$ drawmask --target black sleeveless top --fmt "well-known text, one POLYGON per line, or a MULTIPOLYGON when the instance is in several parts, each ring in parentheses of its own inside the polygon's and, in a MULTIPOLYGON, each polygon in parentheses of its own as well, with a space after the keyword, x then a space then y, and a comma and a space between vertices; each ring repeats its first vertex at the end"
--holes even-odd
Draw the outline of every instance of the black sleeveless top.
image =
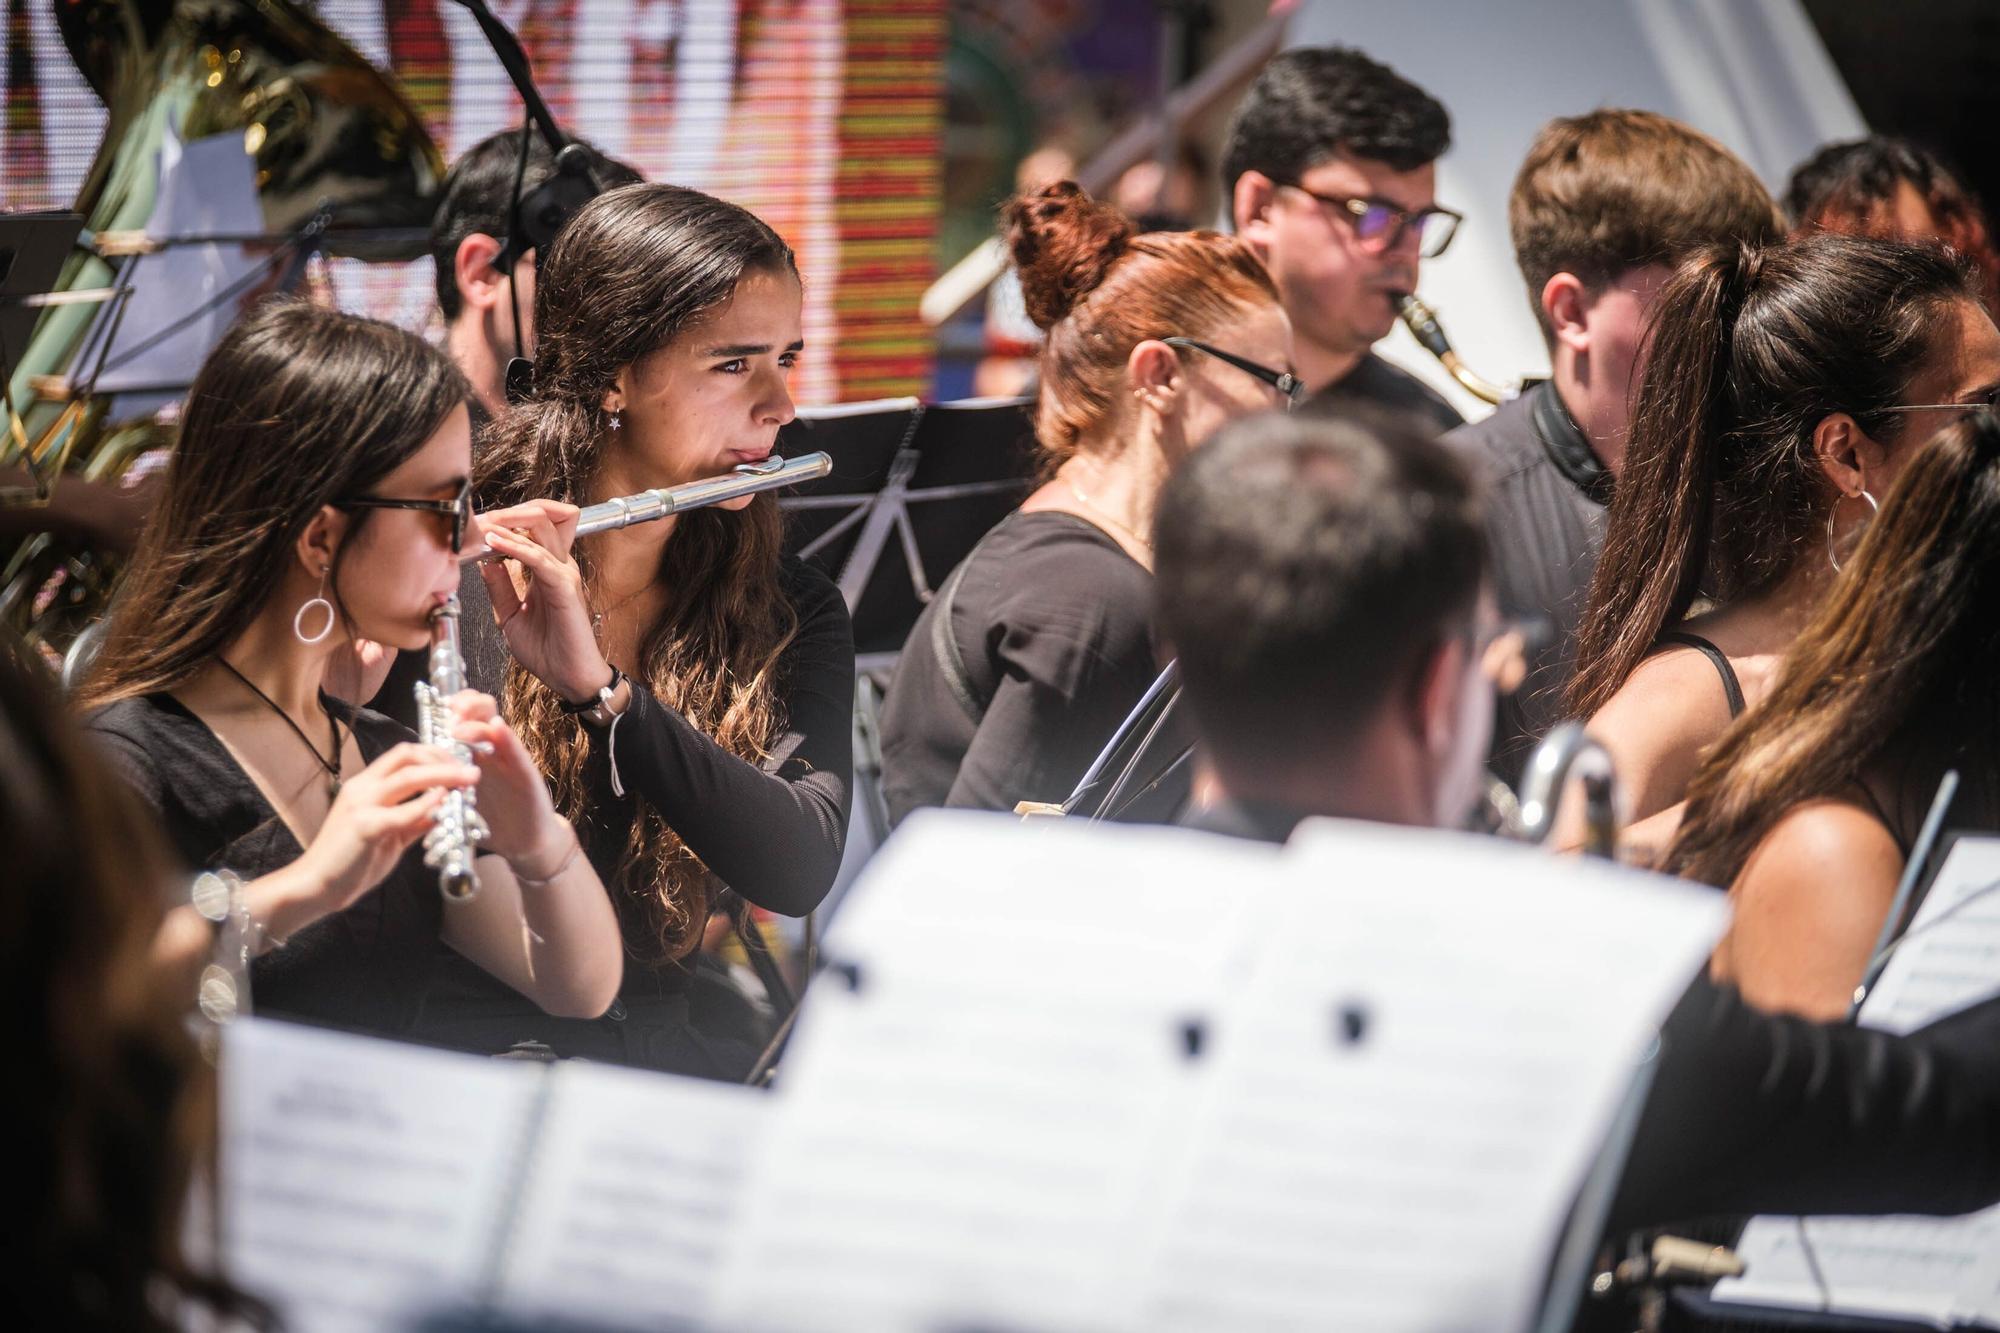
POLYGON ((1710 641, 1700 636, 1683 631, 1665 631, 1655 640, 1655 649, 1669 645, 1694 648, 1708 658, 1720 676, 1732 720, 1741 716, 1745 709, 1745 699, 1736 673, 1726 654, 1710 641))
MULTIPOLYGON (((384 880, 346 909, 316 921, 251 963, 251 998, 254 1011, 358 1031, 401 1035, 416 1022, 438 963, 442 905, 435 873, 424 868, 420 844, 410 849, 384 880)), ((84 725, 123 778, 154 810, 188 871, 230 869, 247 881, 296 861, 304 849, 210 728, 170 694, 120 700, 88 715, 84 725)), ((392 720, 321 695, 325 705, 353 734, 368 762, 412 735, 392 720)))

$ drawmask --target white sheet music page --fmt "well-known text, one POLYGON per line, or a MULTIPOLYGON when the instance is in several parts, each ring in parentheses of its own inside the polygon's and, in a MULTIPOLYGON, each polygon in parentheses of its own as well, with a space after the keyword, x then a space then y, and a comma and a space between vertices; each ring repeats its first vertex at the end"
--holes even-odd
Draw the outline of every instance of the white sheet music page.
POLYGON ((1217 1005, 1225 961, 1250 930, 1276 849, 1172 829, 1145 830, 960 812, 924 813, 909 819, 862 876, 827 942, 831 966, 816 982, 780 1074, 780 1110, 751 1194, 740 1248, 732 1256, 723 1309, 727 1327, 889 1330, 969 1327, 1083 1330, 1136 1328, 1143 1223, 1160 1202, 1160 1169, 1181 1134, 1200 1062, 1188 1058, 1189 1030, 1217 1005))
POLYGON ((539 1146, 499 1273, 497 1302, 509 1315, 527 1320, 566 1319, 609 1326, 658 1329, 702 1321, 713 1314, 719 1250, 736 1223, 748 1163, 761 1148, 773 1095, 743 1086, 572 1062, 558 1069, 538 1139, 539 1146))
POLYGON ((423 1311, 477 1302, 498 1220, 519 1161, 522 1133, 543 1076, 541 1069, 255 1018, 233 1023, 225 1032, 221 1071, 223 1252, 232 1279, 278 1305, 294 1333, 357 1333, 405 1326, 423 1311))
MULTIPOLYGON (((1717 1284, 1717 1300, 1908 1318, 1948 1327, 1971 1325, 2000 1328, 2000 1208, 1961 1218, 1756 1218, 1748 1225, 1736 1249, 1748 1266, 1744 1277, 1717 1284)), ((1959 838, 1857 1016, 1865 1026, 1906 1034, 2000 992, 2000 838, 1959 838)))
POLYGON ((1570 1206, 1659 1026, 1720 935, 1725 911, 1722 896, 1677 882, 1469 836, 1320 821, 1298 831, 1272 912, 1271 944, 1216 1028, 1211 1072, 1174 1199, 1161 1214, 1144 1328, 1493 1330, 1525 1328, 1532 1318, 1570 1206))

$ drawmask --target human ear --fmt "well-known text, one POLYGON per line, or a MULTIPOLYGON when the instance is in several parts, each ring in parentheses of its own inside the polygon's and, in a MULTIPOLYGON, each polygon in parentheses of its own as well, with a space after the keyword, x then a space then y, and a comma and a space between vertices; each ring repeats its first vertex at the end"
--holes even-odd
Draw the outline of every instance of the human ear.
POLYGON ((1277 187, 1268 176, 1256 171, 1247 171, 1238 177, 1231 191, 1231 214, 1235 231, 1261 261, 1268 259, 1273 231, 1272 213, 1277 187))
POLYGON ((1127 379, 1136 398, 1161 415, 1169 415, 1178 407, 1183 379, 1183 371, 1180 359, 1172 347, 1157 339, 1147 339, 1137 344, 1128 356, 1127 379))
POLYGON ((319 579, 331 568, 341 544, 350 533, 350 519, 347 513, 331 505, 323 505, 302 531, 295 544, 295 553, 302 567, 309 576, 319 579))
POLYGON ((1540 294, 1540 305, 1556 342, 1577 354, 1587 354, 1590 350, 1589 310, 1592 302, 1583 282, 1573 273, 1560 272, 1549 277, 1540 294))
POLYGON ((456 287, 465 306, 482 311, 499 306, 502 297, 501 288, 507 276, 496 266, 502 243, 490 235, 475 232, 460 242, 453 256, 453 276, 456 287))
POLYGON ((1813 453, 1821 469, 1840 495, 1853 497, 1868 489, 1869 476, 1880 473, 1887 459, 1887 448, 1867 434, 1849 414, 1836 412, 1822 419, 1815 427, 1813 435, 1813 453))

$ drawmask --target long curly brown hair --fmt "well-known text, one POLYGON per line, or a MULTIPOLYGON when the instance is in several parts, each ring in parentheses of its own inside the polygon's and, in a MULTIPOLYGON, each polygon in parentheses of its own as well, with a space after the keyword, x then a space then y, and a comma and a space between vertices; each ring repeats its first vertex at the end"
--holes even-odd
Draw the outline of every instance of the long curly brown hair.
MULTIPOLYGON (((744 209, 689 189, 645 183, 610 191, 581 210, 542 259, 537 275, 535 368, 531 396, 498 419, 482 442, 476 483, 482 507, 493 508, 539 497, 584 504, 604 456, 609 420, 601 405, 622 369, 671 344, 703 316, 728 301, 747 274, 798 273, 792 251, 772 229, 744 209)), ((778 579, 783 524, 774 499, 764 494, 739 513, 700 509, 680 516, 662 554, 658 579, 677 594, 643 634, 634 674, 661 702, 732 753, 762 763, 783 722, 776 675, 779 658, 797 630, 797 616, 778 579)), ((613 885, 628 950, 651 962, 678 959, 694 949, 708 913, 714 878, 674 831, 671 815, 640 798, 613 885)), ((552 689, 510 660, 503 697, 504 712, 553 784, 557 806, 576 826, 605 825, 605 812, 591 810, 583 779, 588 746, 552 689)), ((589 592, 597 576, 586 548, 575 553, 589 592)))

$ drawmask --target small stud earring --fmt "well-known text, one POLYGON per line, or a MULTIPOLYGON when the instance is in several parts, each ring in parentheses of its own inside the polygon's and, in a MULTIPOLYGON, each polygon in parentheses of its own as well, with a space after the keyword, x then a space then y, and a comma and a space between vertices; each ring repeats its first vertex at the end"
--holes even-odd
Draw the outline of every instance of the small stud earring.
POLYGON ((609 424, 609 429, 613 431, 617 431, 622 429, 622 412, 618 410, 614 410, 610 413, 609 424))

